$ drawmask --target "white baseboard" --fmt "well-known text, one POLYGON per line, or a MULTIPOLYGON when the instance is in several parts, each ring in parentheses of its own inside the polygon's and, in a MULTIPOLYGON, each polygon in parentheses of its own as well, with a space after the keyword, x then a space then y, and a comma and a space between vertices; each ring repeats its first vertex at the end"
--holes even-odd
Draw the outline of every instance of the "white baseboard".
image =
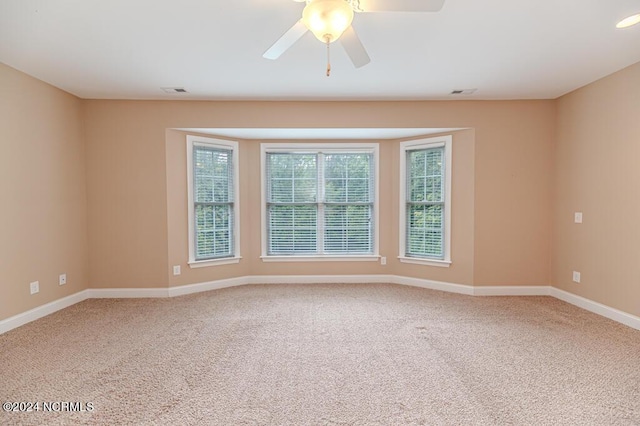
POLYGON ((449 283, 424 279, 399 276, 391 276, 391 281, 386 281, 391 283, 436 290, 467 295, 473 295, 473 286, 460 284, 449 283))
POLYGON ((247 276, 248 280, 247 284, 328 284, 347 283, 351 284, 366 283, 391 283, 393 276, 387 275, 281 275, 279 276, 247 276))
POLYGON ((551 296, 636 329, 640 330, 640 317, 635 316, 556 288, 548 286, 474 286, 392 275, 282 275, 280 276, 249 276, 164 288, 119 288, 88 289, 64 298, 54 301, 21 314, 0 321, 0 334, 90 298, 155 298, 174 297, 207 291, 250 284, 288 284, 379 283, 387 283, 404 285, 473 296, 551 296))
POLYGON ((549 296, 551 287, 547 286, 477 286, 473 288, 473 295, 478 296, 549 296))
POLYGON ((585 298, 554 287, 550 287, 550 295, 556 298, 586 310, 610 319, 628 326, 635 329, 640 330, 640 317, 624 312, 585 298))
POLYGON ((88 289, 79 292, 35 308, 25 312, 0 321, 0 335, 8 331, 61 310, 90 298, 88 289))
POLYGON ((102 298, 158 298, 169 297, 169 288, 98 288, 96 289, 87 289, 91 298, 99 299, 102 298))
POLYGON ((168 288, 168 296, 173 297, 208 291, 237 286, 249 284, 248 279, 250 277, 237 277, 239 278, 234 278, 187 285, 171 287, 168 288))

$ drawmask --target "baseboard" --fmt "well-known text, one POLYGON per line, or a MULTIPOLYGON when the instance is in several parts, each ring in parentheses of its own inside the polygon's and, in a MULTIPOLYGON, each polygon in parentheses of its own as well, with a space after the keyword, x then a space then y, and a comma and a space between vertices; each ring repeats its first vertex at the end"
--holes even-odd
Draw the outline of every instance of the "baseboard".
POLYGON ((635 329, 640 330, 640 317, 621 311, 599 303, 554 287, 550 287, 550 296, 566 302, 591 312, 602 316, 623 324, 635 329))
POLYGON ((0 335, 15 328, 19 327, 28 323, 44 317, 90 298, 89 292, 87 289, 79 292, 32 309, 23 313, 16 315, 0 321, 0 335))
POLYGON ((249 284, 249 277, 239 277, 237 278, 233 278, 188 285, 171 287, 168 288, 168 296, 173 297, 208 291, 237 286, 249 284))
POLYGON ((89 292, 90 298, 94 298, 98 299, 103 298, 158 298, 169 297, 169 288, 99 288, 97 289, 92 289, 86 290, 89 292))
POLYGON ((298 276, 289 275, 285 276, 250 276, 247 284, 325 284, 346 283, 350 284, 367 283, 387 283, 404 285, 467 295, 473 295, 474 287, 469 285, 457 284, 410 277, 391 275, 311 275, 298 276))
POLYGON ((547 286, 477 286, 473 288, 473 295, 478 296, 549 296, 551 287, 547 286))
POLYGON ((351 284, 368 283, 391 283, 393 276, 387 275, 281 275, 279 276, 247 276, 248 280, 247 284, 328 284, 347 283, 351 284))
POLYGON ((467 295, 473 295, 473 286, 460 284, 449 283, 424 279, 401 276, 391 276, 391 280, 386 282, 404 285, 448 292, 467 295))
POLYGON ((96 298, 156 298, 173 297, 237 286, 252 284, 285 284, 382 283, 397 284, 473 296, 551 296, 576 306, 636 329, 640 331, 640 318, 630 314, 550 286, 474 286, 392 275, 282 275, 280 276, 247 276, 166 288, 116 288, 88 289, 0 321, 0 334, 46 316, 87 299, 96 298))

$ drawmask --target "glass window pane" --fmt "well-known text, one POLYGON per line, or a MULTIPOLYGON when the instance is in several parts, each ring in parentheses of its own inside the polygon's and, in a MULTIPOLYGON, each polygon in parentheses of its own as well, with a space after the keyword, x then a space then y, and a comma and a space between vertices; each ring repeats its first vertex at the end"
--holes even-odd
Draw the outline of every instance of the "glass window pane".
POLYGON ((267 154, 267 178, 268 182, 267 193, 269 202, 280 203, 312 203, 316 201, 317 185, 317 171, 316 167, 317 159, 315 154, 273 153, 267 154))
POLYGON ((414 255, 438 258, 442 258, 444 253, 444 210, 442 205, 409 205, 407 209, 407 228, 406 232, 407 238, 407 244, 406 251, 407 255, 414 255))
POLYGON ((271 178, 280 179, 291 179, 293 176, 293 165, 292 156, 289 154, 284 154, 275 153, 271 154, 268 154, 269 161, 268 165, 271 178))
POLYGON ((302 178, 294 180, 293 185, 294 183, 293 194, 293 202, 298 203, 312 203, 316 201, 317 183, 316 178, 302 178))
POLYGON ((325 251, 332 253, 339 253, 360 254, 372 252, 372 223, 371 218, 372 206, 368 205, 351 205, 347 206, 326 206, 324 224, 325 231, 324 238, 325 251))
POLYGON ((327 202, 346 202, 346 179, 327 179, 325 182, 325 198, 327 202))
POLYGON ((365 203, 370 201, 370 182, 366 179, 360 179, 357 178, 348 180, 349 184, 347 188, 347 201, 356 203, 361 202, 365 202, 365 203))
POLYGON ((327 154, 324 161, 325 167, 325 198, 328 203, 365 203, 372 201, 372 193, 373 183, 371 179, 372 175, 372 154, 327 154))
POLYGON ((227 202, 232 201, 232 178, 231 151, 195 146, 194 150, 194 197, 196 202, 227 202))
POLYGON ((287 178, 272 178, 269 183, 270 185, 270 202, 293 202, 293 179, 287 178))
POLYGON ((271 205, 268 212, 269 238, 269 254, 289 254, 317 252, 317 242, 316 238, 317 228, 317 208, 315 205, 311 206, 271 205))
POLYGON ((419 202, 426 201, 426 182, 425 178, 421 177, 411 177, 409 183, 410 188, 409 189, 409 201, 415 202, 419 202))
POLYGON ((293 162, 293 175, 295 179, 317 179, 317 170, 316 166, 317 160, 317 154, 292 154, 293 162))
POLYGON ((232 209, 230 205, 196 205, 195 209, 196 241, 196 259, 210 258, 230 255, 233 251, 232 236, 232 209))
POLYGON ((407 177, 408 185, 408 201, 415 202, 439 202, 443 201, 443 195, 444 171, 443 164, 444 148, 431 148, 422 150, 409 151, 407 156, 408 162, 409 176, 407 177))

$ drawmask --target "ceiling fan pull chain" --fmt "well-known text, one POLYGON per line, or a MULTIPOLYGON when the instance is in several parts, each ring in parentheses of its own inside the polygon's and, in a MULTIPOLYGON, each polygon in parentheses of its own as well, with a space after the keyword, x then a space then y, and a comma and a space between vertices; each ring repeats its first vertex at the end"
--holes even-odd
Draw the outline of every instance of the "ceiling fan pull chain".
POLYGON ((330 61, 330 41, 329 37, 326 38, 327 52, 327 65, 326 76, 329 77, 330 77, 331 68, 330 61))

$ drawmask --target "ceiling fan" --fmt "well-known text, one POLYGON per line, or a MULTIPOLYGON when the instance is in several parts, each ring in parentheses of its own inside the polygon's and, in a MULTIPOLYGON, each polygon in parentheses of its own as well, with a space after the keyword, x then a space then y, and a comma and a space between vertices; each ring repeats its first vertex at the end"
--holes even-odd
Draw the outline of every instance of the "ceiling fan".
MULTIPOLYGON (((309 30, 321 41, 326 44, 329 55, 329 44, 339 39, 342 45, 355 67, 359 68, 369 63, 370 59, 366 51, 351 24, 355 12, 435 12, 441 9, 446 0, 294 0, 295 2, 307 2, 302 14, 302 18, 287 31, 263 54, 264 58, 275 60, 300 39, 309 30)), ((328 59, 327 76, 330 76, 330 64, 328 59)))

